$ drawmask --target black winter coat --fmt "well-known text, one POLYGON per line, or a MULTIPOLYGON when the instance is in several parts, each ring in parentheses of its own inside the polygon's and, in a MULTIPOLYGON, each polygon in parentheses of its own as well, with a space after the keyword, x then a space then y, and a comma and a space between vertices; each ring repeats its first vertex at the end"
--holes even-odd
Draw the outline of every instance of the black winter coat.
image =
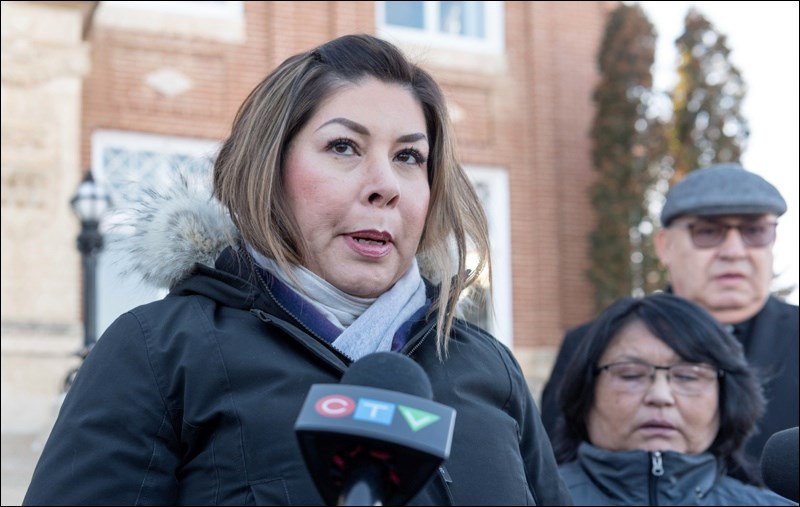
MULTIPOLYGON (((800 388, 798 384, 798 375, 800 331, 799 323, 800 313, 798 306, 785 303, 773 297, 769 297, 763 309, 743 326, 744 336, 736 336, 743 344, 747 360, 765 380, 764 389, 767 402, 765 414, 757 424, 756 432, 746 445, 746 452, 755 463, 759 461, 766 441, 772 434, 785 429, 797 426, 800 412, 800 388)), ((553 439, 557 421, 562 415, 558 403, 558 386, 576 349, 590 327, 591 322, 569 331, 563 341, 550 377, 543 390, 541 408, 543 424, 553 439)))
MULTIPOLYGON (((304 326, 281 308, 264 286, 249 282, 256 279, 247 261, 229 249, 217 261, 216 270, 199 264, 191 277, 174 288, 165 299, 130 310, 109 327, 87 358, 69 392, 34 473, 24 504, 117 505, 175 504, 182 505, 323 505, 303 460, 293 426, 310 385, 337 383, 350 362, 326 343, 312 336, 304 326)), ((509 350, 485 332, 460 320, 454 325, 448 358, 441 363, 435 354, 435 316, 415 326, 401 352, 420 364, 430 377, 435 401, 457 409, 450 457, 411 503, 421 505, 501 505, 568 504, 572 501, 557 471, 551 447, 520 367, 509 350)))
POLYGON ((612 452, 598 448, 584 442, 579 446, 577 460, 561 466, 561 472, 577 505, 717 505, 795 505, 797 504, 769 490, 745 484, 733 478, 720 474, 717 461, 711 453, 692 455, 670 451, 656 452, 637 450, 622 452, 612 452))

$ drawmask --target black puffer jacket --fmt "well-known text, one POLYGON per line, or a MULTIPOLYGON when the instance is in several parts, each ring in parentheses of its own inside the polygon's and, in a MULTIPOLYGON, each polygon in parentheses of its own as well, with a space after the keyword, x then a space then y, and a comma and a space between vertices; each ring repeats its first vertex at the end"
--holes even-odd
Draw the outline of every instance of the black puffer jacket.
MULTIPOLYGON (((34 474, 24 504, 45 504, 318 505, 323 504, 304 462, 292 427, 311 384, 338 382, 349 363, 339 353, 304 330, 303 324, 282 310, 253 273, 248 258, 230 248, 217 260, 216 269, 197 264, 194 274, 176 286, 165 299, 133 309, 112 324, 89 355, 67 397, 34 474)), ((519 505, 572 503, 559 475, 546 433, 520 368, 509 350, 486 333, 460 320, 454 327, 448 358, 441 363, 435 353, 435 319, 417 324, 402 352, 420 364, 431 380, 435 400, 458 410, 450 457, 425 489, 413 499, 412 504, 519 505)))
POLYGON ((578 447, 578 459, 561 466, 561 473, 577 505, 760 505, 798 505, 769 490, 745 484, 733 478, 720 473, 715 457, 710 453, 691 455, 671 451, 651 452, 640 450, 621 452, 609 452, 584 442, 578 447))

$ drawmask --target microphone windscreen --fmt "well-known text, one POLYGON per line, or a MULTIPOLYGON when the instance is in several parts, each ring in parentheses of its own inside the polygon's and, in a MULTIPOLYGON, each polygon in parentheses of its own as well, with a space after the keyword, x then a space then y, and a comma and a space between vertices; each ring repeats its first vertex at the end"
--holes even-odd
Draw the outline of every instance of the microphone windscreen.
POLYGON ((427 399, 432 399, 433 393, 429 378, 420 365, 403 354, 388 351, 369 354, 355 361, 345 372, 339 384, 365 386, 399 392, 427 399))
POLYGON ((798 437, 798 426, 774 433, 766 442, 761 459, 761 466, 762 476, 766 485, 775 492, 798 503, 798 456, 799 452, 798 437))

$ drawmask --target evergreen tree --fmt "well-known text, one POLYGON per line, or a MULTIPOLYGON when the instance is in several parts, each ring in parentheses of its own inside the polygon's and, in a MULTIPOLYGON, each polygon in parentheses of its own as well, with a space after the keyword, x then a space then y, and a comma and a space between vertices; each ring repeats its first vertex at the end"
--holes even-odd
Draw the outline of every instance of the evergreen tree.
POLYGON ((594 287, 595 307, 599 312, 620 296, 647 292, 663 283, 652 245, 653 222, 648 209, 649 196, 658 182, 666 150, 664 126, 651 112, 650 103, 653 98, 651 69, 654 62, 656 36, 654 28, 639 5, 620 4, 609 16, 598 58, 600 80, 593 97, 597 109, 591 133, 593 144, 593 164, 598 176, 591 190, 592 203, 596 211, 597 224, 590 237, 592 263, 588 275, 594 287))
POLYGON ((729 60, 730 50, 727 45, 726 36, 719 33, 713 26, 698 10, 691 8, 685 18, 684 33, 675 41, 679 56, 678 81, 672 95, 674 113, 670 143, 670 151, 674 160, 673 182, 679 180, 688 172, 714 163, 729 162, 739 162, 749 136, 747 120, 741 115, 741 105, 746 92, 746 86, 739 71, 729 60))

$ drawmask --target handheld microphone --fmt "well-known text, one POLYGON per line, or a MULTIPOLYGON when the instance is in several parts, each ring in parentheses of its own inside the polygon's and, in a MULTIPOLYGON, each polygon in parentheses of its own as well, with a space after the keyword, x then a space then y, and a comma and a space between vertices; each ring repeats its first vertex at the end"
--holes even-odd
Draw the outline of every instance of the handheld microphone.
POLYGON ((393 352, 378 352, 363 357, 351 365, 338 384, 316 384, 311 386, 295 424, 295 431, 307 466, 326 505, 404 505, 428 482, 441 463, 449 457, 456 413, 454 409, 432 401, 432 389, 426 373, 416 362, 401 354, 393 352))
POLYGON ((773 491, 793 501, 798 503, 798 426, 774 433, 768 440, 762 452, 761 461, 762 476, 766 485, 773 491))

